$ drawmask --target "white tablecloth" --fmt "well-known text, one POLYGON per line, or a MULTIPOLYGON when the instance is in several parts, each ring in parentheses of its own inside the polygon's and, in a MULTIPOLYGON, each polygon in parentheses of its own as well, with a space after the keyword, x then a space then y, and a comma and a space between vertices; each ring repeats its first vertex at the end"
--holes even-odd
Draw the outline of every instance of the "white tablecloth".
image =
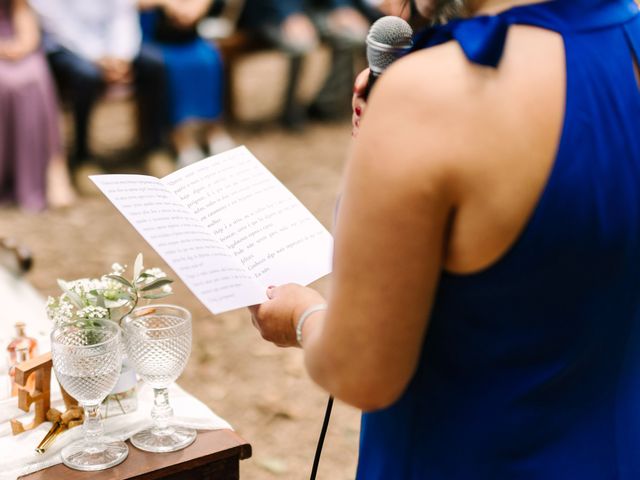
MULTIPOLYGON (((39 346, 39 352, 46 352, 50 350, 50 342, 51 322, 47 319, 45 306, 46 301, 28 282, 21 277, 14 275, 0 265, 0 303, 2 310, 0 317, 0 344, 2 351, 0 362, 0 377, 6 375, 8 368, 5 348, 6 348, 15 334, 14 323, 21 322, 26 323, 26 334, 37 339, 39 346)), ((0 399, 5 398, 10 392, 8 384, 0 383, 0 399)), ((6 378, 0 378, 0 381, 6 381, 6 378)))
MULTIPOLYGON (((14 480, 19 476, 61 463, 60 451, 62 447, 82 437, 83 430, 80 426, 61 433, 45 454, 40 455, 35 452, 36 447, 51 427, 51 423, 45 422, 35 429, 16 436, 12 436, 9 420, 25 413, 16 408, 17 399, 12 398, 0 401, 0 480, 14 480)), ((230 425, 201 402, 174 384, 169 389, 169 399, 174 411, 174 423, 202 430, 231 429, 230 425)), ((153 405, 153 393, 151 388, 141 384, 138 393, 138 410, 129 414, 110 417, 104 421, 105 434, 117 439, 125 440, 135 433, 151 424, 150 412, 153 405)), ((65 410, 58 392, 53 395, 53 406, 65 410)), ((53 379, 52 386, 57 383, 53 379)))

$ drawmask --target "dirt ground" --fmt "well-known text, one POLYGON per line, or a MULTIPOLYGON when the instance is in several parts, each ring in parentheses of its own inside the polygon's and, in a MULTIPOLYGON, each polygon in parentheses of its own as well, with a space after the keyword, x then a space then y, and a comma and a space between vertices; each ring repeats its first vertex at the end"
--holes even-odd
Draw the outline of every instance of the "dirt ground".
MULTIPOLYGON (((229 422, 253 446, 253 457, 241 463, 241 477, 245 479, 303 479, 308 478, 327 399, 327 395, 312 383, 305 374, 301 352, 296 349, 279 349, 263 342, 252 326, 246 309, 213 317, 178 280, 171 301, 189 308, 194 314, 194 339, 192 357, 178 383, 203 401, 229 422)), ((97 193, 83 196, 75 206, 67 210, 30 214, 14 209, 0 209, 0 236, 14 236, 32 249, 35 261, 28 278, 43 295, 58 294, 55 278, 71 279, 101 275, 114 262, 131 264, 138 251, 144 254, 146 266, 158 266, 173 273, 105 198, 97 193)), ((349 122, 310 125, 303 134, 288 133, 273 125, 259 130, 234 126, 232 133, 235 139, 246 146, 330 229, 342 168, 351 137, 349 122)), ((318 479, 343 480, 354 478, 359 430, 359 412, 337 401, 331 422, 318 475, 318 479)), ((108 144, 128 129, 117 112, 103 115, 93 129, 98 141, 108 144)), ((316 285, 323 291, 326 287, 326 279, 316 285)))

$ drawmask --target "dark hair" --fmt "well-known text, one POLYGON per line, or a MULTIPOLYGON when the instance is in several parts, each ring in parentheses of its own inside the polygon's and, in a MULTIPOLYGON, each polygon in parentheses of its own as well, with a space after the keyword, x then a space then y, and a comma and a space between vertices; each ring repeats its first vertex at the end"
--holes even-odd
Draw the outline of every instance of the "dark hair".
POLYGON ((414 0, 403 0, 402 4, 404 9, 409 6, 410 18, 409 22, 415 30, 441 23, 445 23, 451 19, 465 15, 465 4, 469 2, 462 0, 434 0, 433 12, 433 17, 427 19, 421 15, 417 8, 414 0))
POLYGON ((432 20, 424 17, 420 14, 417 8, 414 0, 402 0, 402 8, 404 12, 408 7, 409 11, 409 22, 415 32, 428 26, 433 24, 432 20))

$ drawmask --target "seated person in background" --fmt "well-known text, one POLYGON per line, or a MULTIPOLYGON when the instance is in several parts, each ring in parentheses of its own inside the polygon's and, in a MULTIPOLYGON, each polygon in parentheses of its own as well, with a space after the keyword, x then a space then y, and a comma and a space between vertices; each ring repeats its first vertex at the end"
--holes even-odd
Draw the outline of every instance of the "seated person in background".
POLYGON ((134 0, 30 0, 40 17, 45 36, 45 44, 50 64, 62 90, 70 90, 69 98, 73 108, 75 131, 74 165, 78 165, 91 156, 88 144, 87 129, 91 110, 95 102, 106 86, 135 84, 143 141, 141 146, 146 150, 156 147, 161 143, 163 129, 166 122, 165 103, 166 87, 164 67, 160 53, 148 48, 141 48, 141 34, 137 10, 134 0))
POLYGON ((268 42, 290 55, 291 62, 282 120, 286 127, 298 128, 304 122, 306 114, 295 98, 303 57, 318 45, 319 37, 327 41, 332 50, 332 64, 324 85, 307 112, 319 118, 334 118, 350 113, 350 100, 354 75, 353 56, 355 50, 363 51, 370 20, 359 11, 355 0, 247 0, 241 22, 241 27, 251 30, 268 42))
POLYGON ((24 209, 35 211, 43 210, 48 204, 53 207, 67 206, 73 201, 74 195, 69 179, 66 163, 62 152, 55 92, 45 59, 39 49, 40 37, 36 19, 24 0, 0 0, 0 201, 16 201, 24 209))
POLYGON ((169 95, 169 114, 172 130, 172 139, 178 155, 178 166, 183 167, 201 159, 205 156, 200 148, 195 127, 203 126, 207 145, 211 154, 219 153, 235 146, 221 122, 223 103, 223 70, 221 55, 214 46, 200 37, 196 30, 196 24, 208 11, 213 0, 139 0, 144 41, 156 46, 161 51, 166 69, 169 95))

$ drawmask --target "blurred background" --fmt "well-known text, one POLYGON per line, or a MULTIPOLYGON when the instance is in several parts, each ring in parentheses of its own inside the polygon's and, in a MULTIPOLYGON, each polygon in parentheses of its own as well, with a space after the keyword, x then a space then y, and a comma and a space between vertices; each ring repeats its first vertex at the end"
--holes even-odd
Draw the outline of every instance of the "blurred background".
MULTIPOLYGON (((55 280, 100 276, 109 271, 112 263, 132 264, 137 252, 143 252, 146 267, 159 267, 177 277, 86 178, 97 173, 143 173, 161 177, 202 158, 244 144, 330 229, 343 165, 351 141, 350 102, 354 76, 366 66, 364 42, 370 23, 383 14, 404 14, 402 1, 350 0, 100 0, 0 0, 0 238, 34 260, 27 273, 6 261, 10 275, 0 277, 0 298, 12 297, 1 322, 3 332, 22 320, 28 332, 34 305, 20 305, 20 295, 9 294, 9 282, 29 283, 41 297, 61 294, 55 280)), ((170 301, 187 307, 194 313, 194 343, 189 365, 178 382, 228 421, 253 445, 254 457, 240 464, 243 478, 275 478, 302 479, 308 477, 327 397, 307 379, 299 350, 282 350, 262 341, 244 310, 213 317, 178 280, 170 301)), ((344 480, 355 476, 360 413, 338 402, 334 410, 318 477, 344 480)), ((317 283, 320 290, 326 289, 326 279, 317 283)))

